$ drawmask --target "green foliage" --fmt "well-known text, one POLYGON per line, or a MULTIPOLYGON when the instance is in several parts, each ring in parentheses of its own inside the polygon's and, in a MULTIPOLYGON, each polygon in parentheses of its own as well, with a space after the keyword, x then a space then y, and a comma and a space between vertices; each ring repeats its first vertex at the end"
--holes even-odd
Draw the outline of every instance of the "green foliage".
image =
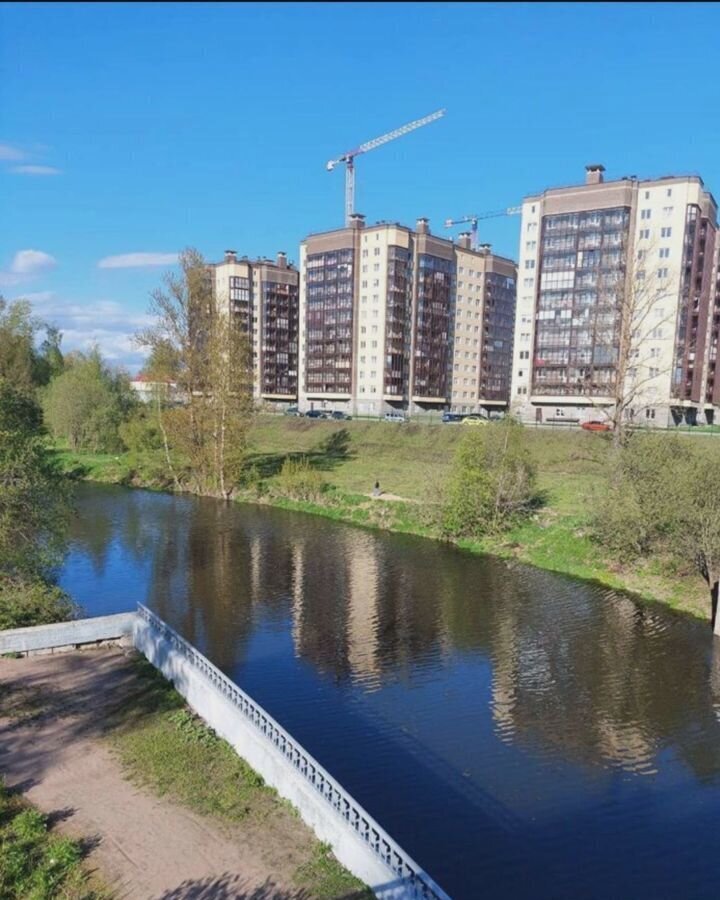
POLYGON ((59 897, 88 900, 97 896, 88 886, 81 868, 81 848, 76 841, 49 833, 46 818, 39 812, 24 805, 18 797, 10 794, 0 779, 0 897, 10 900, 52 900, 59 897))
POLYGON ((508 419, 499 423, 469 430, 458 447, 441 514, 441 528, 444 534, 453 537, 471 537, 502 532, 527 515, 538 500, 535 472, 525 440, 522 426, 508 419))
POLYGON ((8 576, 21 573, 39 576, 45 575, 60 560, 68 510, 67 488, 58 465, 46 445, 41 422, 41 412, 36 402, 13 387, 5 379, 0 379, 0 572, 8 576))
POLYGON ((70 359, 65 372, 53 380, 43 395, 43 407, 46 421, 55 437, 66 440, 71 449, 95 452, 116 452, 122 450, 122 442, 118 429, 136 404, 127 376, 123 373, 112 371, 103 360, 98 350, 94 349, 87 355, 79 354, 70 359))
POLYGON ((298 459, 286 459, 275 484, 280 493, 295 500, 310 501, 317 500, 326 489, 326 483, 321 473, 312 467, 305 456, 298 459))
POLYGON ((10 304, 0 295, 0 378, 5 378, 22 393, 31 394, 36 387, 47 384, 51 377, 62 369, 63 359, 60 349, 60 335, 57 329, 47 326, 31 315, 31 307, 27 301, 16 301, 10 304), (43 329, 47 333, 39 351, 36 348, 37 339, 43 329))
POLYGON ((139 407, 128 419, 119 425, 118 431, 121 441, 130 453, 137 455, 147 451, 162 449, 162 437, 158 422, 157 416, 153 410, 149 408, 139 407))
POLYGON ((595 533, 602 543, 620 558, 628 560, 660 550, 671 540, 674 529, 674 508, 679 501, 686 467, 693 452, 688 440, 666 435, 638 434, 630 435, 625 446, 610 457, 607 476, 608 488, 598 499, 594 519, 595 533))
POLYGON ((0 572, 0 630, 69 620, 76 615, 77 609, 66 593, 56 586, 36 577, 10 575, 0 572))
POLYGON ((634 434, 613 457, 608 482, 610 488, 597 505, 594 516, 595 537, 618 557, 626 559, 648 558, 655 555, 672 559, 681 564, 692 565, 707 583, 715 601, 720 573, 720 459, 714 447, 667 435, 634 434))

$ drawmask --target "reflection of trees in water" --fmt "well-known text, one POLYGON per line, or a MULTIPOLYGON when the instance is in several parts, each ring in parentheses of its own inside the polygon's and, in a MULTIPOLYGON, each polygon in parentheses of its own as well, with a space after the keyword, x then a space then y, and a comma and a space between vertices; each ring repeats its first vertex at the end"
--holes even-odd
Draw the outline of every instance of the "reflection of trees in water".
POLYGON ((263 627, 283 631, 291 625, 296 654, 338 681, 356 679, 368 689, 379 686, 389 673, 411 678, 415 671, 441 665, 452 650, 489 657, 493 668, 491 709, 497 733, 503 740, 530 742, 579 762, 619 765, 636 771, 650 771, 659 751, 671 743, 699 777, 714 777, 720 770, 720 649, 711 670, 709 640, 700 626, 655 607, 638 605, 628 598, 542 572, 466 554, 443 545, 408 537, 382 535, 282 511, 125 491, 98 491, 92 503, 83 503, 82 535, 73 537, 100 567, 110 542, 117 539, 134 559, 151 554, 150 605, 228 671, 242 662, 256 616, 262 616, 263 627))

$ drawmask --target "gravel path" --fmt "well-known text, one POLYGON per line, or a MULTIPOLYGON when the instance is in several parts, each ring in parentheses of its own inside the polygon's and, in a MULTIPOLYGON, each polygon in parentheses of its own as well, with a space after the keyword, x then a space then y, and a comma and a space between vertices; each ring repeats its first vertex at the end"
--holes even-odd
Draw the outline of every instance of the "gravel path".
POLYGON ((103 737, 104 713, 129 691, 135 677, 130 661, 123 650, 113 648, 16 659, 0 659, 0 769, 10 787, 18 788, 63 831, 88 843, 88 863, 111 887, 118 898, 165 900, 244 898, 250 900, 299 900, 310 895, 292 888, 292 872, 306 855, 311 839, 310 830, 283 808, 270 821, 250 821, 231 828, 193 813, 128 782, 103 737))

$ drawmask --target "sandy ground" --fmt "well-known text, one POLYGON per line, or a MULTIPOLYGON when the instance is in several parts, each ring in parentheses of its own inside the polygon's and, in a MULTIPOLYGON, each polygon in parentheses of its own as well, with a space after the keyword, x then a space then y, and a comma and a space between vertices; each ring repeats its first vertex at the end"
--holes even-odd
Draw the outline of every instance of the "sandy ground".
POLYGON ((272 822, 260 821, 229 827, 193 813, 128 782, 102 735, 104 709, 117 703, 135 678, 128 658, 122 650, 113 648, 0 661, 0 769, 10 787, 19 788, 60 830, 84 841, 88 850, 87 864, 103 878, 118 898, 179 900, 193 898, 264 900, 299 900, 311 895, 291 888, 291 874, 306 855, 311 832, 297 819, 282 809, 272 822))

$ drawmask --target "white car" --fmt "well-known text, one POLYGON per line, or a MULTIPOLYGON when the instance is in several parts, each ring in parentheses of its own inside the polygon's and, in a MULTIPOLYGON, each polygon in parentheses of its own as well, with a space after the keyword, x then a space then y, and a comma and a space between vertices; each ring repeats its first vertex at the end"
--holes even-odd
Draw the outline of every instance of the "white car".
POLYGON ((404 423, 407 421, 406 417, 402 413, 396 412, 387 412, 384 417, 384 421, 388 422, 399 423, 404 423))

